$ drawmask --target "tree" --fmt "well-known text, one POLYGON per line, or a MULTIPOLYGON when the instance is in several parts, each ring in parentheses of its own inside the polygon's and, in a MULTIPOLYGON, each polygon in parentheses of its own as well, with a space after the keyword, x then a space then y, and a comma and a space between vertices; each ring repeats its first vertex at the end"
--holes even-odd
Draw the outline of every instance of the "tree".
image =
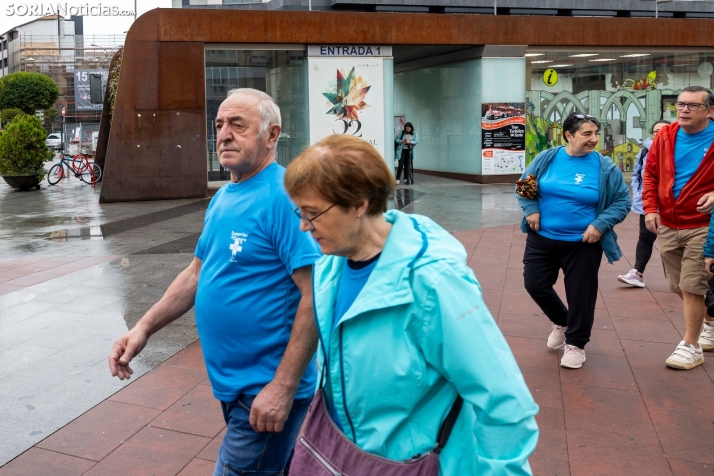
POLYGON ((60 93, 59 86, 49 77, 40 73, 26 72, 16 72, 5 77, 0 80, 2 84, 0 87, 0 110, 8 108, 17 108, 25 113, 34 115, 37 110, 44 110, 50 108, 56 101, 60 93))

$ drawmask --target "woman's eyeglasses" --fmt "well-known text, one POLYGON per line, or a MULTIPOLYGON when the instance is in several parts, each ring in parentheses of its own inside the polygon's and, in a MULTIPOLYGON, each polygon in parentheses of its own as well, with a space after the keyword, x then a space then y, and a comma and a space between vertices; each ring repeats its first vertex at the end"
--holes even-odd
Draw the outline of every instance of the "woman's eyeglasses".
POLYGON ((307 223, 309 232, 315 229, 313 222, 315 220, 319 217, 327 212, 337 204, 333 204, 333 205, 311 217, 309 217, 302 213, 298 207, 293 210, 296 215, 297 215, 299 219, 303 220, 307 223))

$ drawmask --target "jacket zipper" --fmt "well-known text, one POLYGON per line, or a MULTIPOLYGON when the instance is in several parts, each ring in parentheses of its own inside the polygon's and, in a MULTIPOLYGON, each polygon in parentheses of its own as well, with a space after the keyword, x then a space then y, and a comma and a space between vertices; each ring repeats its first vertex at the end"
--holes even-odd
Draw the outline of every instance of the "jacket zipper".
MULTIPOLYGON (((315 305, 316 301, 315 294, 315 280, 314 276, 315 272, 315 267, 313 264, 312 269, 312 287, 313 309, 313 313, 315 318, 315 322, 318 334, 320 345, 322 349, 323 353, 325 357, 325 363, 324 367, 329 374, 329 356, 325 349, 324 340, 320 329, 319 320, 317 314, 317 310, 315 305)), ((318 387, 322 387, 322 378, 326 378, 323 373, 320 383, 318 381, 318 387)))
POLYGON ((315 457, 322 466, 327 470, 331 472, 333 476, 342 476, 342 473, 333 466, 302 436, 299 441, 311 455, 315 457))
POLYGON ((341 386, 342 392, 343 408, 349 424, 352 434, 352 440, 356 445, 356 435, 355 431, 349 412, 347 408, 346 399, 346 395, 344 377, 343 354, 343 326, 339 326, 339 347, 340 369, 341 386))

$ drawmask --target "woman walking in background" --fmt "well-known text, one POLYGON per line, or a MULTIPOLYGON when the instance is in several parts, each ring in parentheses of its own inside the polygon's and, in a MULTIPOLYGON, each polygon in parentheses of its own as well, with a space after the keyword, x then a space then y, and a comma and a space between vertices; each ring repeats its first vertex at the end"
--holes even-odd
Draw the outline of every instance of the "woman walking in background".
POLYGON ((603 251, 610 263, 619 259, 621 254, 613 228, 625 219, 631 205, 629 194, 620 170, 607 158, 595 151, 599 138, 600 123, 594 116, 572 113, 562 122, 566 145, 541 152, 527 168, 517 188, 517 197, 524 212, 521 229, 528 234, 524 256, 524 282, 526 290, 552 322, 552 330, 546 345, 552 349, 565 349, 560 365, 567 368, 580 368, 586 359, 584 348, 589 341, 593 325, 598 288, 598 273, 603 251), (568 307, 565 306, 553 287, 557 280, 560 269, 564 271, 564 281, 568 307), (527 190, 523 191, 524 185, 532 185, 527 190))
POLYGON ((636 252, 634 268, 624 275, 617 276, 618 281, 635 287, 646 287, 643 278, 643 274, 651 256, 654 243, 658 236, 651 232, 646 228, 641 196, 642 192, 642 175, 646 162, 646 158, 652 143, 658 132, 662 128, 671 122, 664 120, 660 120, 653 125, 651 129, 651 138, 647 138, 643 143, 643 147, 637 156, 631 182, 632 194, 632 205, 631 210, 640 215, 639 222, 639 235, 636 247, 636 252))
POLYGON ((414 149, 418 142, 418 136, 411 122, 407 122, 402 132, 396 136, 395 141, 396 144, 395 157, 398 161, 397 184, 401 183, 400 180, 403 169, 405 184, 413 184, 413 171, 414 149))

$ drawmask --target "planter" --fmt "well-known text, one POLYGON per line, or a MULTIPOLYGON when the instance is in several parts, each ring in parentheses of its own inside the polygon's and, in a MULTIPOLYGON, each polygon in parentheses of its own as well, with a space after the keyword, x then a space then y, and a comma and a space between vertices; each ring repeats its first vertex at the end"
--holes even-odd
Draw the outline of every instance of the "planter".
POLYGON ((25 191, 29 190, 34 187, 39 190, 40 188, 39 181, 36 175, 26 175, 24 176, 2 176, 6 183, 12 187, 20 190, 21 191, 25 191))

